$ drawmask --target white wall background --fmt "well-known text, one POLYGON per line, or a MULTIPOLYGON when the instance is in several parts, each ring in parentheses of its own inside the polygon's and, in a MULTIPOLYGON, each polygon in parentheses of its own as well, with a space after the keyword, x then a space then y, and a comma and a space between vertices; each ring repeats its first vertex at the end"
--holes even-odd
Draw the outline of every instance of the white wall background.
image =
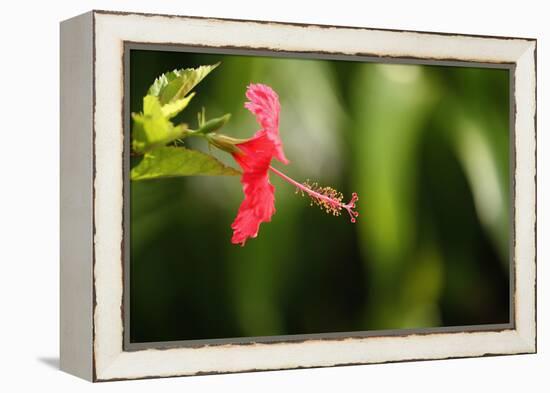
POLYGON ((0 102, 0 391, 119 391, 148 392, 152 390, 225 392, 356 391, 488 392, 547 391, 550 387, 550 341, 547 335, 549 320, 548 240, 550 234, 548 205, 543 202, 550 196, 547 121, 550 82, 545 71, 550 67, 550 23, 544 1, 484 1, 458 0, 451 2, 418 0, 412 1, 379 0, 375 2, 343 0, 324 2, 222 0, 214 1, 123 0, 47 2, 18 0, 4 3, 0 16, 0 102), (538 267, 538 315, 539 355, 530 355, 272 372, 110 383, 93 385, 58 371, 58 203, 59 47, 58 22, 91 9, 101 9, 356 26, 494 35, 538 37, 538 267))

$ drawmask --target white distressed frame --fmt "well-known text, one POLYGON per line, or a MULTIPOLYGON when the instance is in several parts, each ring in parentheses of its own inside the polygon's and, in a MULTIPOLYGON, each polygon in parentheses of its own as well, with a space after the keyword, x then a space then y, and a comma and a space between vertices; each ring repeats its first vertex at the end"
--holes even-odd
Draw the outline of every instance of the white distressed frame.
MULTIPOLYGON (((83 58, 93 61, 93 73, 90 77, 94 105, 92 130, 90 158, 94 170, 87 174, 93 182, 92 216, 94 231, 91 252, 93 266, 80 265, 81 277, 88 277, 91 290, 86 285, 70 295, 82 301, 64 302, 62 290, 62 335, 61 365, 64 370, 94 381, 231 372, 374 363, 396 361, 536 352, 536 40, 520 39, 303 25, 93 11, 63 23, 76 25, 66 36, 91 25, 92 31, 82 39, 91 43, 94 49, 83 58), (515 64, 514 82, 515 106, 514 142, 515 150, 514 196, 515 258, 514 328, 497 331, 437 333, 332 340, 314 339, 299 343, 257 343, 250 345, 231 344, 190 348, 150 349, 124 352, 123 347, 123 318, 121 313, 123 293, 123 145, 123 60, 124 42, 167 43, 195 46, 250 48, 303 52, 318 52, 398 58, 415 58, 515 64), (73 327, 78 316, 90 319, 93 315, 93 326, 73 327), (69 339, 63 333, 72 330, 69 339)), ((75 276, 64 277, 63 268, 68 262, 62 260, 62 287, 75 276)), ((62 46, 62 57, 74 54, 62 46)), ((68 157, 61 167, 74 164, 68 157)), ((71 197, 71 190, 66 190, 67 198, 71 197)), ((74 257, 79 250, 71 250, 74 257)))

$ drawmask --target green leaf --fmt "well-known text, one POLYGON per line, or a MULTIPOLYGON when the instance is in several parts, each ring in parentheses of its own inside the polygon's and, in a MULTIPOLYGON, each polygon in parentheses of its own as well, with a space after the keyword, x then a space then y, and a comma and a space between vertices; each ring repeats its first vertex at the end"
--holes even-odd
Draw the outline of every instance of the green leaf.
POLYGON ((166 73, 157 78, 149 89, 148 94, 159 98, 161 105, 163 105, 182 99, 206 76, 220 64, 219 63, 212 65, 204 65, 194 69, 192 68, 176 70, 166 73))
POLYGON ((141 180, 170 177, 189 176, 203 175, 208 176, 236 176, 242 174, 238 171, 225 165, 215 158, 207 154, 194 150, 187 149, 183 147, 176 147, 169 146, 165 147, 160 147, 145 153, 144 157, 140 163, 131 170, 131 180, 141 180))
POLYGON ((179 99, 163 105, 161 109, 164 116, 168 118, 171 118, 175 116, 185 108, 196 93, 192 93, 187 96, 181 99, 179 99))
POLYGON ((133 126, 132 145, 133 150, 139 153, 152 149, 156 147, 165 145, 177 139, 184 137, 188 127, 184 124, 174 126, 166 116, 157 97, 149 95, 146 95, 143 101, 144 110, 143 114, 133 114, 132 117, 134 122, 133 126))

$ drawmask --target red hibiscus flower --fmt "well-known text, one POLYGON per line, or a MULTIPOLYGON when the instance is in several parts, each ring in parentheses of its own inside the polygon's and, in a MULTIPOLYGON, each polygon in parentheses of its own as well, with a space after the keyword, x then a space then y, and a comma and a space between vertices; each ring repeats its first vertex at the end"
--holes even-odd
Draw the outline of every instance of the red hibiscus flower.
POLYGON ((269 181, 268 171, 273 157, 285 164, 289 163, 283 151, 278 129, 280 106, 277 94, 268 86, 260 84, 252 84, 247 88, 246 96, 250 101, 245 103, 245 107, 255 114, 258 122, 262 128, 248 141, 235 145, 239 151, 231 153, 244 172, 241 181, 245 197, 239 209, 237 216, 231 226, 233 230, 232 243, 244 245, 247 239, 256 237, 261 223, 270 221, 272 216, 275 212, 274 186, 269 181))
POLYGON ((310 197, 313 202, 329 213, 339 216, 343 208, 349 213, 352 222, 355 222, 358 212, 353 210, 358 199, 357 194, 353 192, 352 199, 346 204, 342 202, 343 195, 330 187, 319 187, 315 184, 311 185, 307 183, 303 184, 295 181, 271 166, 271 159, 275 158, 282 163, 288 164, 279 134, 279 120, 280 104, 277 94, 268 86, 261 84, 252 84, 247 88, 246 96, 250 101, 245 103, 245 107, 253 113, 262 128, 249 140, 234 145, 236 149, 231 154, 244 172, 241 181, 245 198, 239 208, 237 216, 231 226, 233 230, 232 243, 244 245, 247 239, 256 237, 261 223, 271 221, 271 217, 276 212, 275 205, 274 186, 270 183, 268 174, 269 170, 296 187, 302 194, 310 197))

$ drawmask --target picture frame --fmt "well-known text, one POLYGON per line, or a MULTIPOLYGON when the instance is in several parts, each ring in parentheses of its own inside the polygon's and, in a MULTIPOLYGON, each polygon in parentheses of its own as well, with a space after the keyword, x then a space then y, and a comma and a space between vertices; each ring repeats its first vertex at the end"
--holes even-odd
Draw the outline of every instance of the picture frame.
POLYGON ((102 381, 363 364, 421 360, 535 353, 537 348, 536 315, 536 39, 316 25, 99 11, 92 11, 61 23, 60 92, 61 121, 60 314, 60 365, 62 370, 90 381, 102 381), (190 344, 178 343, 167 345, 132 345, 128 340, 128 272, 128 207, 127 203, 129 162, 128 139, 130 116, 127 104, 129 49, 146 47, 168 50, 191 48, 196 51, 215 51, 219 53, 291 55, 320 59, 342 59, 409 64, 452 65, 474 65, 508 69, 510 73, 511 119, 511 177, 512 213, 510 294, 511 318, 508 324, 498 325, 345 333, 332 333, 271 338, 246 338, 235 341, 203 341, 190 344))

